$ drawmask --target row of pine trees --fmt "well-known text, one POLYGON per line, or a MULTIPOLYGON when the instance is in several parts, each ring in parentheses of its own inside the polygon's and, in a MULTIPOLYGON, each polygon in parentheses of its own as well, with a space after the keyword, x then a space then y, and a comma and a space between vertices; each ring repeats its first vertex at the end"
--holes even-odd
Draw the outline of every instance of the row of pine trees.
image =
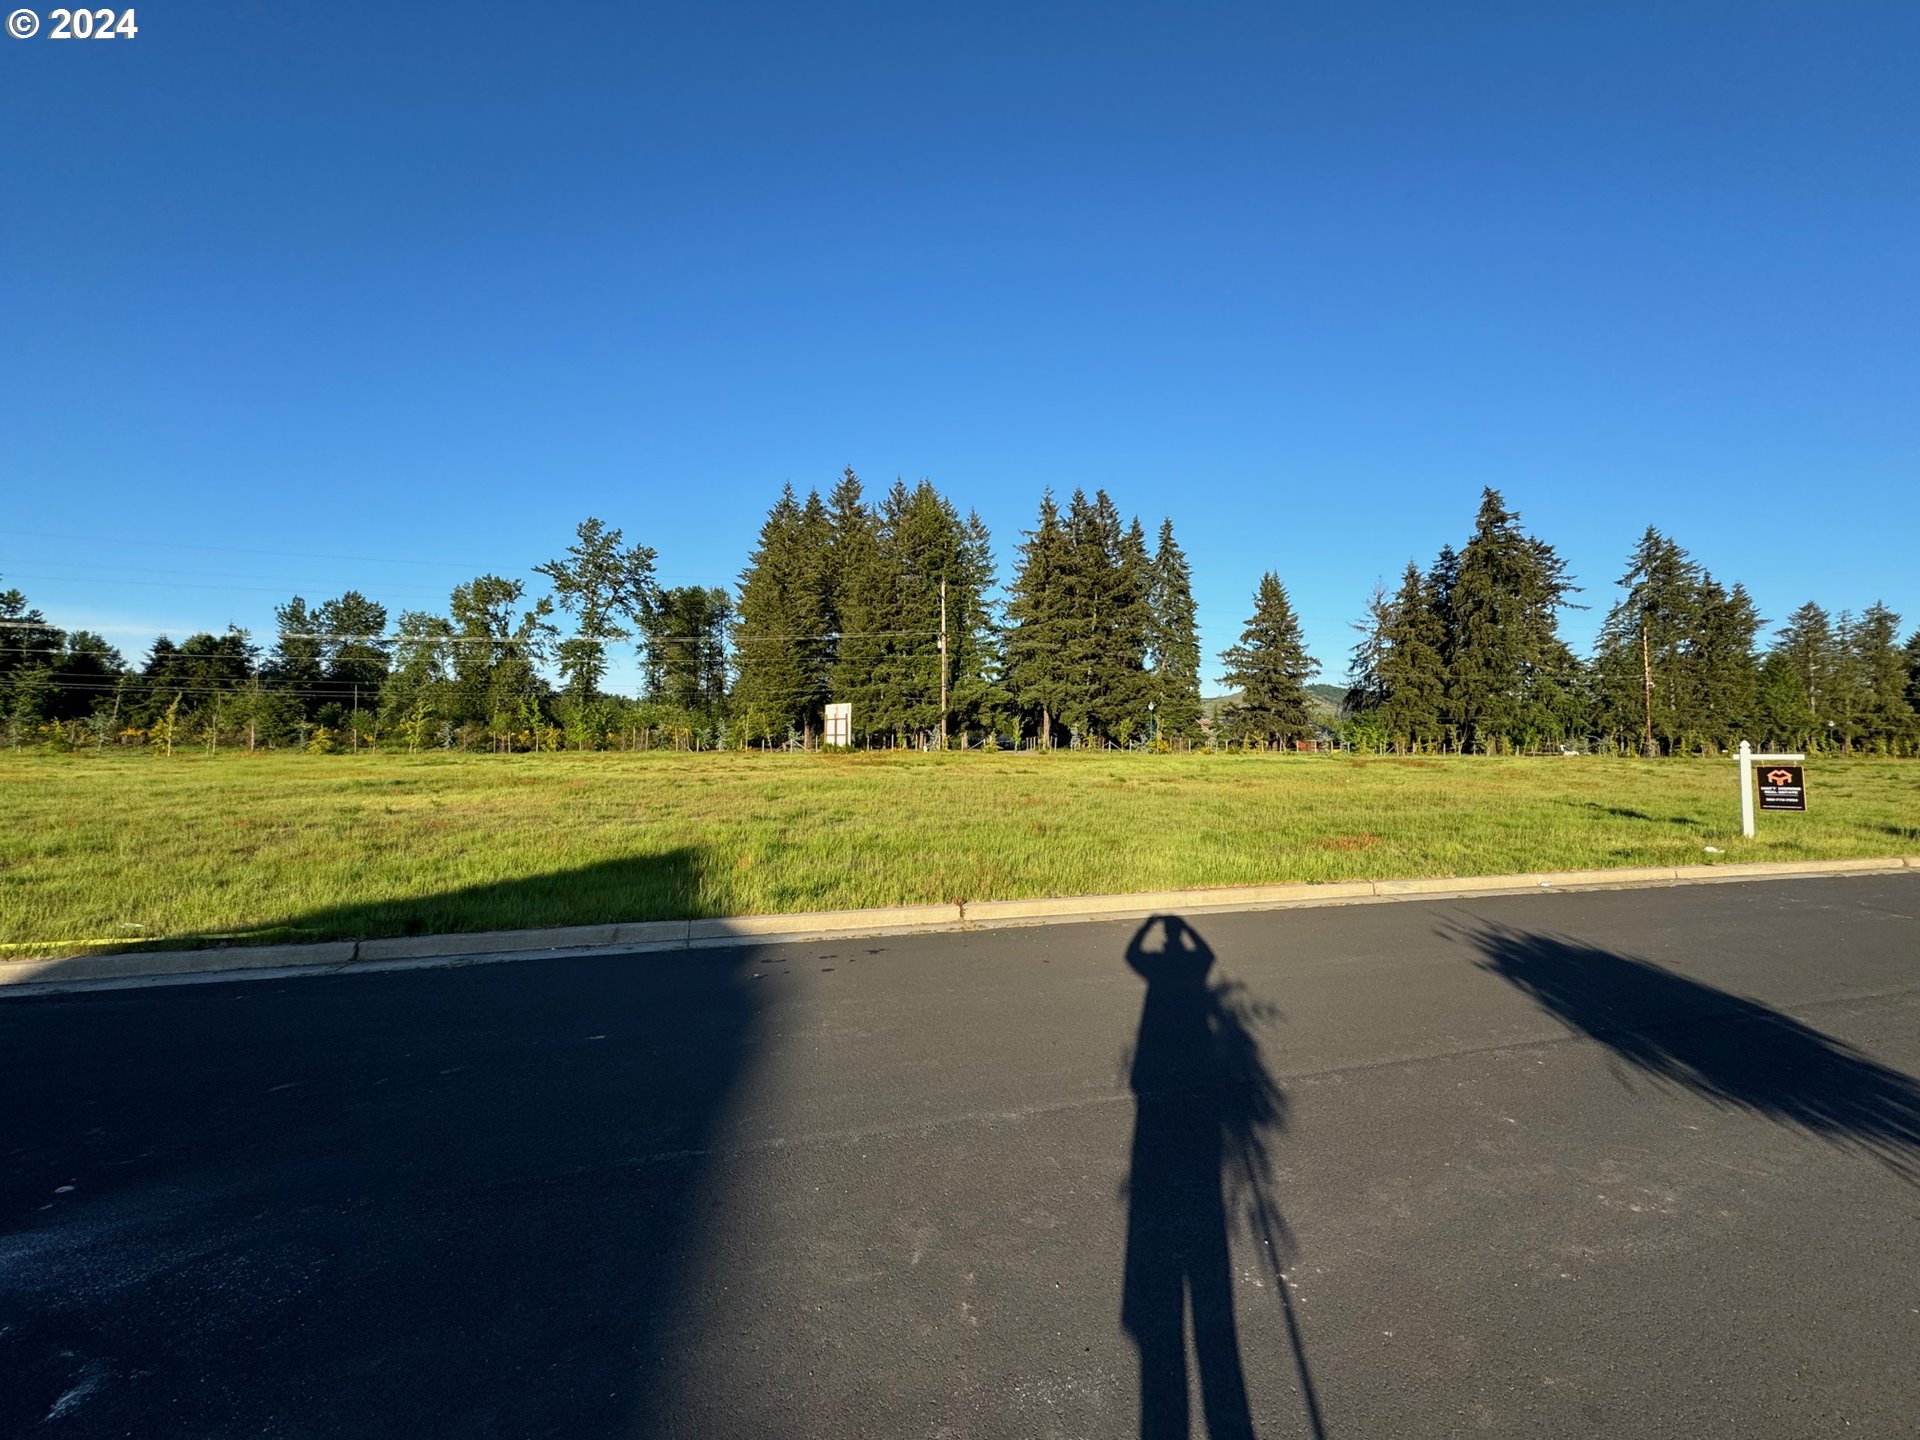
POLYGON ((1724 585, 1652 527, 1634 551, 1591 658, 1576 657, 1558 632, 1577 591, 1562 559, 1488 489, 1467 539, 1372 596, 1351 658, 1345 703, 1336 719, 1308 693, 1318 671, 1280 577, 1261 576, 1241 638, 1221 654, 1229 697, 1204 702, 1191 566, 1167 520, 1153 538, 1102 491, 1044 498, 1001 596, 986 526, 925 481, 871 498, 850 469, 825 497, 785 489, 767 517, 737 587, 657 585, 653 550, 590 518, 563 555, 534 568, 551 593, 531 598, 525 582, 487 573, 454 588, 445 613, 388 610, 356 591, 314 605, 297 596, 276 609, 276 636, 264 649, 240 629, 157 640, 136 669, 97 634, 56 628, 16 590, 0 592, 0 715, 11 743, 95 743, 518 749, 809 745, 819 738, 826 704, 851 702, 856 745, 945 744, 1007 736, 1030 745, 1280 746, 1330 734, 1360 749, 1508 754, 1571 746, 1656 754, 1716 753, 1738 742, 1890 754, 1920 753, 1920 631, 1901 645, 1898 616, 1879 604, 1856 617, 1802 605, 1762 649, 1765 621, 1742 585, 1724 585), (613 653, 629 644, 643 659, 640 695, 607 693, 613 653))
POLYGON ((1395 592, 1376 591, 1352 657, 1348 739, 1367 746, 1402 751, 1519 752, 1590 739, 1614 750, 1652 754, 1721 753, 1743 738, 1802 749, 1906 755, 1920 752, 1920 631, 1901 646, 1898 616, 1881 604, 1835 619, 1811 601, 1792 613, 1763 653, 1758 644, 1766 623, 1742 584, 1722 585, 1673 540, 1650 526, 1634 551, 1589 661, 1579 661, 1559 638, 1555 616, 1576 590, 1552 547, 1525 533, 1498 493, 1488 490, 1465 548, 1446 547, 1427 571, 1409 563, 1395 592))

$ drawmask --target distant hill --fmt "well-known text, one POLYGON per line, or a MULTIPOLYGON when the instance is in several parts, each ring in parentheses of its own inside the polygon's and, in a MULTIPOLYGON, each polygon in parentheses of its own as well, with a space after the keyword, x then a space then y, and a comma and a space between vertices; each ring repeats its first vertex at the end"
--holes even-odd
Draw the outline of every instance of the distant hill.
POLYGON ((1346 687, 1324 683, 1316 683, 1306 687, 1309 696, 1325 707, 1326 715, 1332 719, 1338 719, 1343 715, 1346 687))
MULTIPOLYGON (((1306 687, 1313 715, 1318 722, 1331 725, 1340 719, 1344 712, 1343 703, 1347 687, 1317 682, 1306 687)), ((1202 713, 1212 722, 1221 708, 1240 699, 1239 691, 1201 698, 1202 713)))

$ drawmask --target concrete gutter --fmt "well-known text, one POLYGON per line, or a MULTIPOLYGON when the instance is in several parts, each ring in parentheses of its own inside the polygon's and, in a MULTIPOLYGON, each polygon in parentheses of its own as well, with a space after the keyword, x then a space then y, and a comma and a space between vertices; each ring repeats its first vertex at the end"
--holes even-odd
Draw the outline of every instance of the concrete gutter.
POLYGON ((1518 894, 1602 890, 1920 871, 1920 856, 1607 869, 1474 877, 1440 877, 1196 889, 1141 893, 601 925, 283 945, 65 956, 0 962, 0 996, 92 989, 384 971, 589 954, 620 955, 728 946, 1126 919, 1164 913, 1196 914, 1518 894))

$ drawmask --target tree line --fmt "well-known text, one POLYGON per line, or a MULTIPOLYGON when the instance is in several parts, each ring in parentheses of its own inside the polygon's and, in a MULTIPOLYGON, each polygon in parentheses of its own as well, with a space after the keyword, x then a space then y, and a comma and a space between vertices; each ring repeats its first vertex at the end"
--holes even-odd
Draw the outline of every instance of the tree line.
POLYGON ((536 750, 811 746, 829 703, 850 702, 857 746, 981 744, 1282 747, 1314 739, 1397 752, 1521 753, 1569 746, 1651 754, 1718 753, 1745 737, 1765 746, 1889 754, 1920 753, 1920 630, 1901 644, 1898 616, 1878 603, 1857 616, 1803 604, 1762 647, 1766 622, 1741 584, 1726 586, 1651 526, 1633 552, 1590 657, 1577 657, 1559 634, 1560 616, 1579 592, 1554 548, 1527 532, 1496 490, 1485 490, 1470 536, 1370 598, 1338 717, 1316 709, 1306 687, 1318 672, 1279 574, 1260 577, 1240 639, 1220 654, 1230 696, 1203 703, 1191 565, 1167 520, 1152 538, 1103 491, 1043 497, 1001 593, 986 525, 924 480, 871 498, 850 468, 825 497, 782 489, 735 586, 659 586, 655 551, 594 517, 581 522, 564 554, 532 568, 549 592, 535 597, 521 580, 486 573, 453 587, 444 612, 388 609, 357 590, 316 603, 296 595, 277 607, 270 639, 236 629, 157 639, 136 666, 95 633, 57 628, 17 590, 0 591, 0 715, 9 744, 536 750), (606 683, 616 648, 631 645, 642 662, 639 694, 610 694, 606 683))
POLYGON ((1650 526, 1636 546, 1588 660, 1576 658, 1560 638, 1555 617, 1577 591, 1553 547, 1526 533, 1497 491, 1485 491, 1472 535, 1458 552, 1448 545, 1425 572, 1410 562, 1396 590, 1373 595, 1353 654, 1346 729, 1354 743, 1406 752, 1519 752, 1575 744, 1648 755, 1722 753, 1744 739, 1793 749, 1907 755, 1920 751, 1920 630, 1900 644, 1900 617, 1881 604, 1835 617, 1811 601, 1794 611, 1763 650, 1759 639, 1767 624, 1742 584, 1723 585, 1672 539, 1650 526))

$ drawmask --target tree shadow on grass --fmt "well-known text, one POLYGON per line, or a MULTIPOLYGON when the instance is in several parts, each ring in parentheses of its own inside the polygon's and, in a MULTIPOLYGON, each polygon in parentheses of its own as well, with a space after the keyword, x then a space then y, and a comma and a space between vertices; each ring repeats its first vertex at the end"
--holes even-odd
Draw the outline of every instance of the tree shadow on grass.
MULTIPOLYGON (((285 1435, 634 1436, 671 1430, 660 1403, 686 1295, 699 1285, 700 1220, 711 1200, 711 1154, 760 1044, 760 1008, 744 950, 711 950, 218 985, 14 998, 0 1005, 0 1090, 8 1104, 0 1159, 0 1434, 285 1435)), ((661 859, 663 886, 697 878, 692 854, 661 859)), ((602 865, 570 877, 591 884, 631 873, 602 865)))
POLYGON ((1620 806, 1604 806, 1596 801, 1584 801, 1581 807, 1616 818, 1656 824, 1668 824, 1699 828, 1703 822, 1696 818, 1687 816, 1673 816, 1664 821, 1642 810, 1620 806))
POLYGON ((362 901, 352 899, 308 912, 288 922, 289 928, 311 934, 357 939, 694 918, 701 918, 702 868, 700 852, 685 848, 649 855, 615 858, 552 873, 484 883, 426 895, 362 901))
POLYGON ((1912 1183, 1920 1178, 1920 1082, 1770 1006, 1679 975, 1650 961, 1612 952, 1576 939, 1485 923, 1457 930, 1453 936, 1480 951, 1480 967, 1514 985, 1569 1028, 1606 1046, 1610 1054, 1653 1080, 1750 1112, 1870 1155, 1912 1183))
POLYGON ((1236 982, 1207 983, 1215 953, 1181 917, 1156 915, 1139 927, 1126 952, 1127 962, 1148 984, 1128 1076, 1137 1103, 1127 1189, 1128 1215, 1121 1323, 1139 1352, 1140 1435, 1146 1440, 1190 1435, 1186 1329, 1190 1320, 1201 1410, 1210 1440, 1254 1435, 1234 1309, 1229 1222, 1241 1216, 1264 1256, 1285 1317, 1312 1434, 1324 1433, 1304 1343, 1283 1272, 1293 1253, 1293 1241, 1272 1191, 1270 1142, 1288 1122, 1288 1099, 1265 1064, 1256 1030, 1276 1017, 1273 1008, 1251 1000, 1236 982))
MULTIPOLYGON (((336 903, 262 920, 244 928, 207 934, 180 934, 156 940, 127 939, 126 943, 89 947, 88 954, 101 954, 212 946, 318 942, 608 924, 708 917, 700 852, 689 847, 659 853, 602 860, 578 867, 412 895, 362 899, 348 895, 336 903)), ((60 979, 57 970, 45 978, 60 979)))

